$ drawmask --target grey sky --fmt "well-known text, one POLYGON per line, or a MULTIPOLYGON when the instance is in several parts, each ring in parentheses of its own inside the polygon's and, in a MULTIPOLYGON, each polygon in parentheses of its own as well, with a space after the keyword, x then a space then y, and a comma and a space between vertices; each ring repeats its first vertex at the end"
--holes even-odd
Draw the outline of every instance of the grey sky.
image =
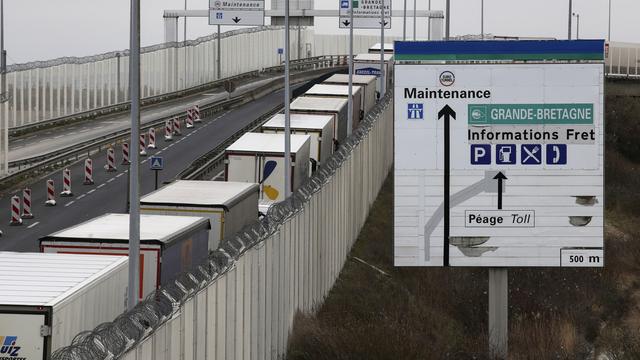
MULTIPOLYGON (((43 60, 64 56, 83 56, 128 48, 129 14, 129 0, 5 0, 6 46, 9 56, 9 63, 43 60)), ((536 36, 567 38, 568 0, 485 0, 485 32, 503 35, 536 36)), ((639 42, 640 26, 640 0, 612 0, 613 6, 612 41, 639 42)), ((142 46, 163 42, 163 10, 184 8, 184 0, 142 0, 142 46)), ((580 38, 606 38, 607 32, 608 0, 574 0, 574 11, 580 13, 580 38)), ((451 0, 452 6, 451 34, 480 33, 480 0, 451 0)), ((194 38, 208 34, 214 31, 205 18, 189 19, 188 28, 188 38, 194 38)), ((337 19, 319 19, 315 30, 320 33, 347 33, 337 29, 337 19)), ((315 0, 315 6, 319 9, 337 9, 338 0, 315 0)), ((188 0, 189 9, 205 9, 208 5, 208 0, 188 0)), ((402 18, 393 18, 391 34, 402 35, 402 18)), ((426 36, 426 22, 418 22, 418 38, 426 36)), ((445 0, 432 0, 432 9, 443 9, 445 0)), ((403 0, 393 0, 393 9, 402 9, 403 0)), ((417 0, 419 9, 427 9, 428 0, 417 0)), ((413 26, 410 19, 406 25, 411 36, 413 26)), ((410 9, 414 0, 407 0, 410 9)), ((267 8, 271 2, 267 0, 267 8)))

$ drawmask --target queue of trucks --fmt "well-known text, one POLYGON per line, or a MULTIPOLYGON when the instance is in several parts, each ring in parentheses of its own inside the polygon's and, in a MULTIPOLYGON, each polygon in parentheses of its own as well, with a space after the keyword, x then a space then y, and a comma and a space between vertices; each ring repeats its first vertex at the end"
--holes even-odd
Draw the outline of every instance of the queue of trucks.
MULTIPOLYGON (((109 213, 39 238, 40 253, 0 252, 0 278, 3 282, 0 292, 0 347, 5 352, 0 354, 0 358, 48 359, 55 350, 71 343, 75 335, 83 331, 91 330, 101 323, 112 320, 126 310, 129 239, 129 214, 109 213)), ((284 170, 284 114, 277 114, 265 122, 258 132, 245 134, 225 150, 225 181, 207 181, 177 180, 141 198, 140 238, 141 242, 139 300, 144 298, 182 272, 205 261, 209 252, 216 249, 224 239, 266 214, 272 205, 285 199, 284 170)), ((322 166, 348 135, 348 75, 338 73, 291 102, 291 192, 295 190, 322 166)), ((353 128, 355 128, 377 101, 377 77, 373 75, 353 75, 353 128)))

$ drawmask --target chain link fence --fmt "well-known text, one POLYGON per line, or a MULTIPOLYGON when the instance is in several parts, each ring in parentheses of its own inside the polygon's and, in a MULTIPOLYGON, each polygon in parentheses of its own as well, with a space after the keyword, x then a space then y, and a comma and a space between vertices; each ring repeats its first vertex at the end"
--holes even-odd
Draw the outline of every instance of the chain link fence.
POLYGON ((158 289, 132 310, 121 315, 112 322, 100 325, 96 329, 78 334, 71 345, 57 350, 52 356, 53 360, 161 359, 273 359, 281 357, 286 351, 286 344, 296 311, 314 311, 326 296, 333 285, 366 219, 370 208, 391 167, 393 159, 393 94, 387 93, 354 132, 319 170, 288 199, 273 206, 264 218, 249 225, 223 242, 220 248, 210 254, 207 262, 179 276, 171 283, 158 289))

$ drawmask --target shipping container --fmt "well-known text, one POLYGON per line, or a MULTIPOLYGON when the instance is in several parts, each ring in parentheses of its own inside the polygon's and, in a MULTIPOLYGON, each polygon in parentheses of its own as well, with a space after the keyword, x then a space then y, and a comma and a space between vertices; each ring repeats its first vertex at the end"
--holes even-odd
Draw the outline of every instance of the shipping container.
POLYGON ((332 98, 310 97, 304 96, 295 99, 290 106, 291 113, 308 114, 333 115, 334 119, 333 125, 334 129, 333 138, 336 145, 344 140, 347 136, 348 106, 348 99, 332 98))
MULTIPOLYGON (((347 99, 349 95, 348 86, 335 84, 318 84, 311 87, 304 95, 306 97, 331 97, 347 99)), ((352 89, 353 97, 353 120, 352 129, 356 129, 364 115, 364 111, 362 105, 362 98, 363 94, 361 86, 354 85, 352 89)))
POLYGON ((0 359, 16 360, 20 359, 35 360, 50 359, 52 352, 64 346, 70 345, 74 337, 80 332, 92 330, 101 323, 111 321, 126 310, 126 297, 128 277, 128 258, 119 256, 54 254, 0 252, 0 278, 2 282, 0 289, 0 359))
MULTIPOLYGON (((381 43, 376 43, 368 49, 368 53, 373 54, 380 54, 381 47, 381 43)), ((392 43, 385 43, 384 46, 384 52, 389 54, 393 54, 394 52, 394 44, 392 43)))
POLYGON ((210 219, 211 229, 209 233, 208 250, 216 250, 221 240, 233 234, 249 223, 258 219, 257 207, 259 196, 259 185, 254 183, 235 182, 178 180, 155 191, 141 198, 141 213, 145 214, 168 215, 191 216, 206 217, 210 219))
MULTIPOLYGON (((358 75, 375 75, 378 79, 380 76, 380 54, 357 54, 354 59, 354 73, 358 75)), ((384 54, 384 60, 385 78, 386 88, 390 89, 393 83, 393 54, 384 54)), ((376 90, 380 93, 380 86, 378 80, 376 90)))
MULTIPOLYGON (((209 219, 204 217, 173 216, 165 215, 147 215, 140 216, 140 278, 142 279, 138 293, 140 300, 161 285, 169 282, 182 272, 204 262, 208 255, 209 219)), ((128 256, 129 248, 129 214, 119 214, 109 213, 44 237, 40 238, 40 250, 46 253, 99 254, 128 256)))
MULTIPOLYGON (((285 199, 285 192, 284 135, 278 134, 246 133, 225 150, 225 181, 232 181, 256 183, 260 184, 261 188, 260 198, 281 201, 285 199)), ((310 146, 310 135, 291 135, 291 161, 292 165, 291 174, 291 192, 295 191, 309 176, 310 146)))
MULTIPOLYGON (((360 86, 364 89, 362 91, 363 107, 365 115, 376 105, 376 85, 377 77, 373 75, 357 75, 353 74, 353 84, 360 86)), ((337 84, 344 85, 349 83, 349 74, 334 74, 322 83, 325 84, 337 84)))
MULTIPOLYGON (((310 168, 310 175, 329 158, 333 152, 333 117, 329 115, 299 114, 290 114, 290 128, 292 134, 305 135, 310 135, 310 159, 311 157, 310 168)), ((277 114, 262 126, 263 133, 284 133, 285 118, 284 114, 277 114)))

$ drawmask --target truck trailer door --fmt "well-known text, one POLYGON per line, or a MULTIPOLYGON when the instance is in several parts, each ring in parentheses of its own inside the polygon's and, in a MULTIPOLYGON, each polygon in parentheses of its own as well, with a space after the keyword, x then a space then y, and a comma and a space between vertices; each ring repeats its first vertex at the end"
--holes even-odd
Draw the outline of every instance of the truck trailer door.
POLYGON ((46 342, 46 338, 41 335, 41 329, 45 329, 46 321, 46 315, 43 313, 7 313, 0 309, 0 359, 15 359, 38 360, 48 359, 46 342))

